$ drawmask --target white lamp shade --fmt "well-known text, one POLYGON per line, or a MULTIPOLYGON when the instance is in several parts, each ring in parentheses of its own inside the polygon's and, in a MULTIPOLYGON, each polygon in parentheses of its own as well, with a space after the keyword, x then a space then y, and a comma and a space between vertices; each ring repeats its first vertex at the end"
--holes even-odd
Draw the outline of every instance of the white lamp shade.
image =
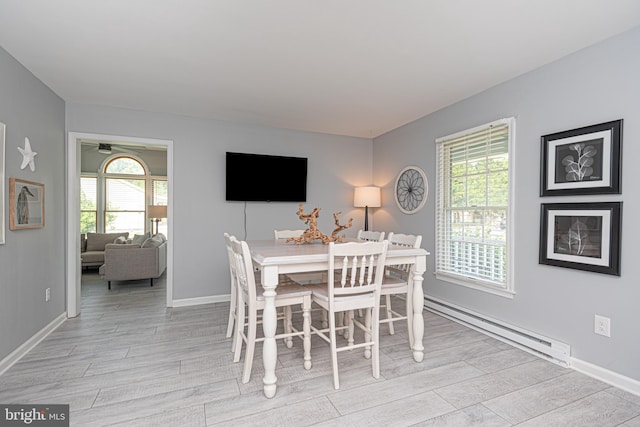
POLYGON ((356 187, 354 193, 354 207, 380 207, 381 205, 380 188, 373 186, 368 186, 364 187, 356 187))
POLYGON ((148 205, 148 210, 147 212, 148 218, 166 218, 167 216, 167 206, 163 205, 148 205))

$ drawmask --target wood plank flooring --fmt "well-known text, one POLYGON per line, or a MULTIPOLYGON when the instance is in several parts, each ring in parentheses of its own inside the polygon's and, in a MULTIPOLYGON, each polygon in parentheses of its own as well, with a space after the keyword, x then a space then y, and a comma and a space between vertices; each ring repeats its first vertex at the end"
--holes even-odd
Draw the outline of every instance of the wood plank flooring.
MULTIPOLYGON (((312 341, 313 369, 303 369, 302 342, 296 339, 292 350, 278 342, 277 397, 267 400, 262 393, 261 345, 257 346, 251 381, 245 385, 240 382, 242 364, 233 364, 230 339, 225 338, 228 303, 169 309, 165 308, 165 280, 157 279, 151 288, 148 281, 113 282, 111 292, 93 271, 83 275, 81 316, 68 320, 0 378, 0 403, 69 403, 71 426, 413 426, 640 426, 640 397, 533 356, 442 317, 425 311, 425 357, 422 363, 414 362, 408 349, 406 325, 396 321, 396 335, 390 336, 385 325, 381 326, 381 379, 371 377, 370 361, 363 358, 360 350, 339 354, 341 390, 334 391, 328 345, 315 337, 312 341)), ((395 301, 399 309, 405 303, 395 301)))

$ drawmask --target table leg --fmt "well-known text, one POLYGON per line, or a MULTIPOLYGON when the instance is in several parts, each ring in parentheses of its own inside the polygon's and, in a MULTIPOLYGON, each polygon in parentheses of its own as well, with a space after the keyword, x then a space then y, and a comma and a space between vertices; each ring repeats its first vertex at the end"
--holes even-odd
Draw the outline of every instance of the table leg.
POLYGON ((267 398, 272 398, 275 396, 277 387, 277 378, 275 374, 275 370, 277 359, 277 346, 275 337, 277 326, 277 313, 275 304, 276 288, 278 281, 278 272, 277 267, 265 267, 262 271, 262 284, 264 291, 265 306, 263 312, 263 331, 264 335, 263 350, 263 364, 264 368, 263 387, 264 393, 267 398))
POLYGON ((416 261, 413 271, 413 291, 412 295, 413 315, 413 357, 416 362, 422 362, 424 357, 424 348, 423 344, 424 326, 423 312, 424 300, 424 294, 422 285, 423 281, 423 274, 426 269, 426 257, 420 256, 416 261))

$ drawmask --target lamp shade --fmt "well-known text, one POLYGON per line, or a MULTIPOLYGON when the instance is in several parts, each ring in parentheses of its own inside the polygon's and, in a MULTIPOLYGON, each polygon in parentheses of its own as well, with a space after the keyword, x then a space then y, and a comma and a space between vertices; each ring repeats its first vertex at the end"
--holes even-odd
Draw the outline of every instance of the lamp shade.
POLYGON ((166 218, 167 216, 167 206, 165 205, 148 205, 148 209, 147 212, 148 218, 166 218))
POLYGON ((381 205, 380 188, 373 186, 368 186, 364 187, 356 187, 354 193, 354 207, 380 207, 381 205))

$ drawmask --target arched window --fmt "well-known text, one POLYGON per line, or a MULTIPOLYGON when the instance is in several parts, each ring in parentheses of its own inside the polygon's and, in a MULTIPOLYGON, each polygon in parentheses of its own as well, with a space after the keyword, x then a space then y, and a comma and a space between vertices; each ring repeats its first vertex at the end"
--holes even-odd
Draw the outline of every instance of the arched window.
POLYGON ((106 162, 103 170, 105 187, 104 192, 105 207, 104 212, 104 228, 106 233, 121 232, 129 232, 131 237, 135 234, 144 234, 146 229, 147 183, 147 169, 141 161, 129 156, 118 156, 106 162))
POLYGON ((108 174, 116 174, 139 175, 145 175, 146 168, 137 160, 133 158, 129 157, 121 156, 122 157, 117 157, 111 160, 106 164, 104 172, 108 174))
POLYGON ((166 221, 161 218, 155 231, 151 220, 147 214, 148 205, 167 205, 168 200, 167 181, 165 176, 152 176, 144 160, 137 156, 129 155, 116 155, 106 159, 96 174, 83 173, 81 177, 81 232, 129 232, 130 238, 137 234, 143 234, 148 231, 160 232, 168 237, 168 227, 166 221))

